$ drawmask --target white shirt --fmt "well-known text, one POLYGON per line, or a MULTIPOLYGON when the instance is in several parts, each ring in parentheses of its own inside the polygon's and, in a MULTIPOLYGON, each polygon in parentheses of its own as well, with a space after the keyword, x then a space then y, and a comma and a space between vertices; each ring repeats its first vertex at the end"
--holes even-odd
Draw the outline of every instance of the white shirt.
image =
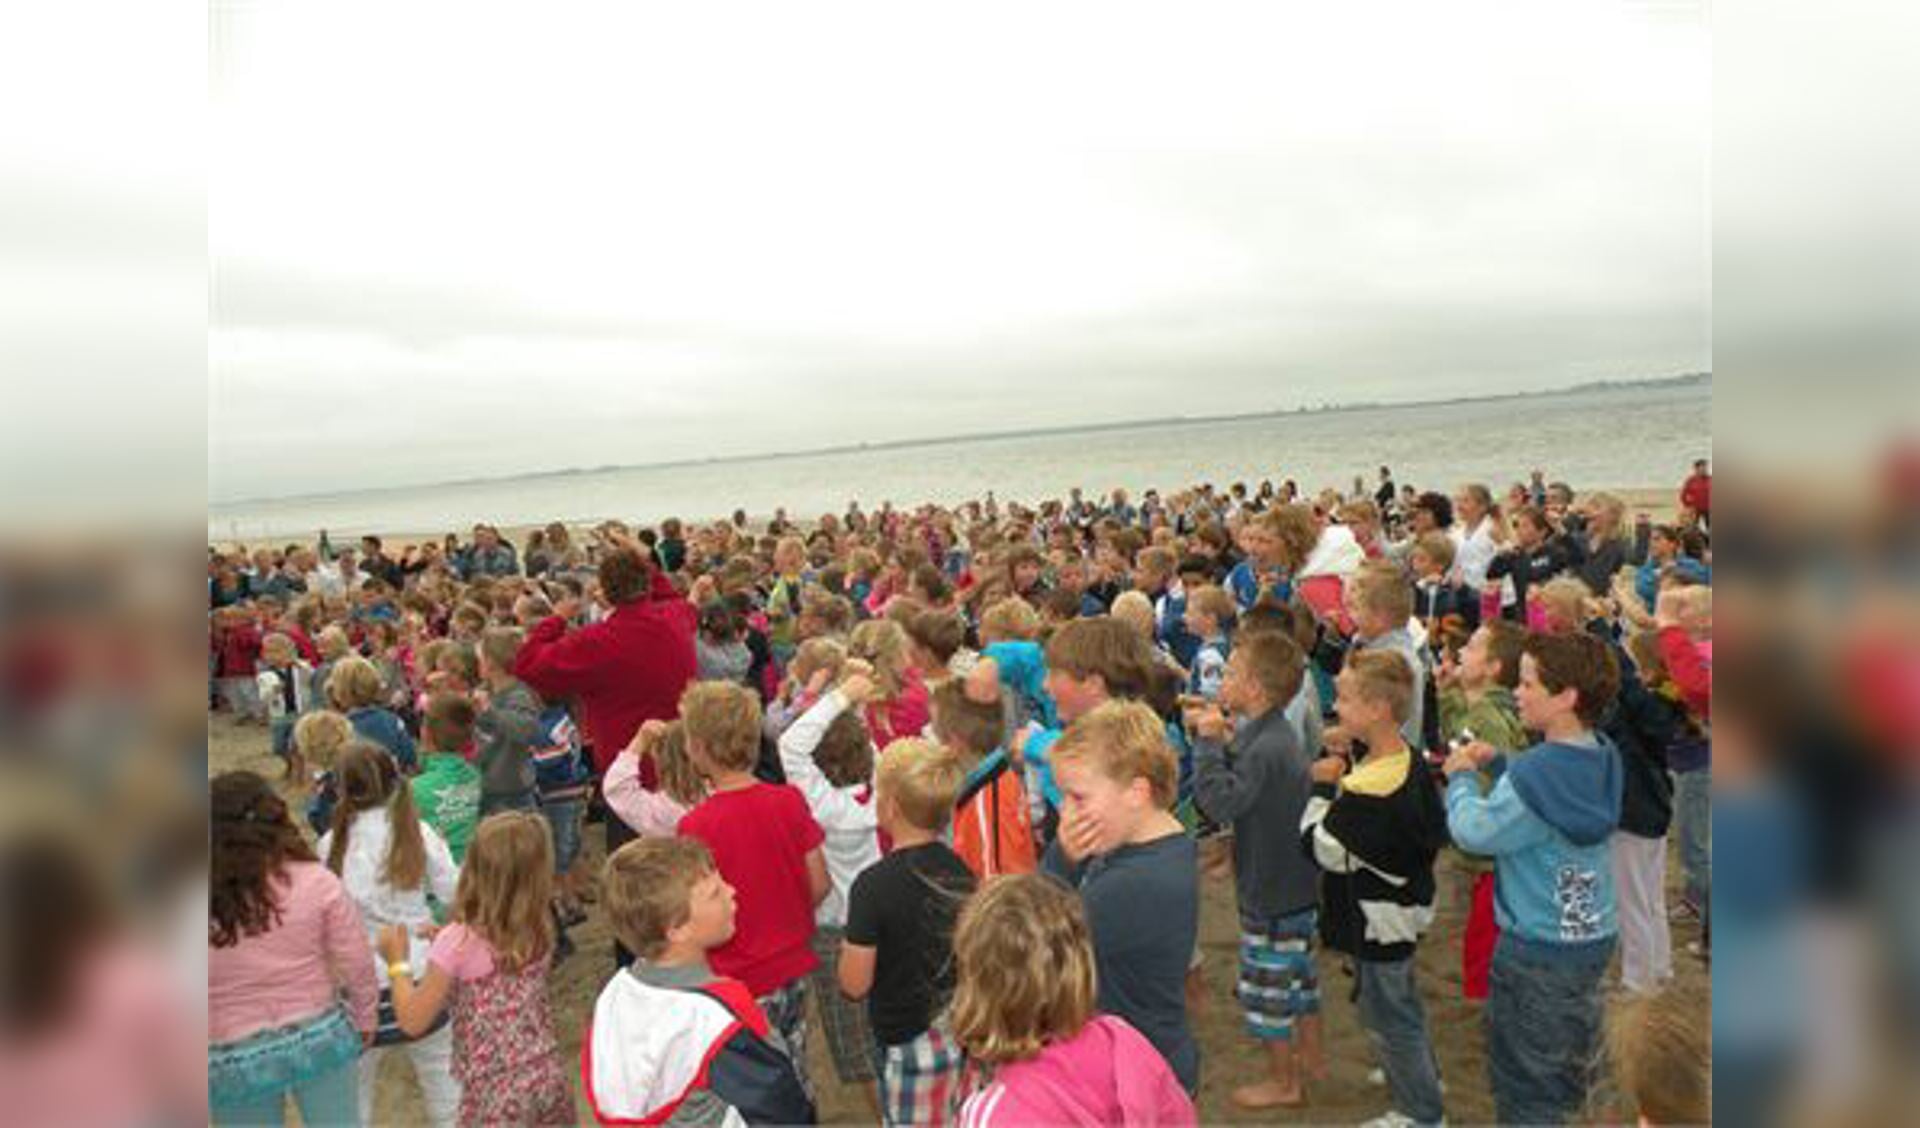
POLYGON ((832 785, 814 762, 813 755, 829 726, 850 706, 846 698, 836 690, 825 694, 814 706, 792 723, 779 740, 779 754, 789 784, 800 790, 824 835, 822 853, 830 879, 830 890, 815 912, 817 925, 845 928, 849 888, 859 873, 879 860, 876 804, 870 780, 841 788, 832 785))
MULTIPOLYGON (((417 974, 423 973, 430 941, 417 934, 416 928, 435 923, 428 902, 428 893, 445 905, 452 904, 460 872, 443 837, 423 820, 420 824, 426 855, 426 873, 420 889, 396 890, 383 878, 392 832, 388 810, 379 807, 358 814, 351 825, 341 874, 342 882, 358 908, 371 943, 377 942, 378 930, 387 923, 406 925, 410 938, 409 962, 417 974)), ((316 850, 323 865, 331 853, 332 831, 321 837, 316 850)), ((385 965, 375 946, 376 975, 382 988, 389 985, 385 965)))
POLYGON ((1477 592, 1486 585, 1488 567, 1499 549, 1492 536, 1492 516, 1484 516, 1470 533, 1466 534, 1457 546, 1455 567, 1461 582, 1477 592))

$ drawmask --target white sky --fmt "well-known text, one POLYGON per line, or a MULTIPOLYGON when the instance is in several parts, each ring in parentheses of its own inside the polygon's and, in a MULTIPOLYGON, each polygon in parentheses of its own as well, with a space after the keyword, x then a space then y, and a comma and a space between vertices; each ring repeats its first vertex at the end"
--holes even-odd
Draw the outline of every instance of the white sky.
POLYGON ((209 228, 214 266, 208 472, 214 500, 1074 423, 1519 389, 1710 369, 1709 42, 1704 11, 1692 5, 966 5, 932 13, 905 5, 429 6, 261 2, 215 6, 209 228))

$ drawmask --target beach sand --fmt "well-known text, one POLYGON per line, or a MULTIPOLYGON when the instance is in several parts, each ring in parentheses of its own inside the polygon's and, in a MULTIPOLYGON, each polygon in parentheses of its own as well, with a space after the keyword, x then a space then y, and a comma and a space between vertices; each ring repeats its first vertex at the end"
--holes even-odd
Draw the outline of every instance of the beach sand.
MULTIPOLYGON (((1208 1002, 1193 1021, 1202 1050, 1203 1080, 1197 1104, 1202 1123, 1352 1123, 1387 1111, 1386 1091, 1365 1079, 1374 1061, 1349 996, 1352 982, 1336 955, 1319 956, 1330 1078, 1309 1087, 1310 1103, 1302 1108, 1249 1113, 1232 1106, 1231 1089, 1255 1078, 1261 1068, 1257 1046, 1244 1033, 1232 996, 1238 938, 1231 878, 1215 878, 1203 882, 1201 932, 1208 1002)), ((1454 1123, 1486 1123, 1494 1117, 1484 1062, 1481 1005, 1461 998, 1459 947, 1466 902, 1466 879, 1442 856, 1437 926, 1421 941, 1418 962, 1429 1027, 1446 1087, 1446 1116, 1454 1123)), ((596 905, 589 920, 570 932, 579 949, 552 976, 551 997, 583 1124, 593 1119, 578 1091, 578 1047, 595 998, 613 968, 610 937, 596 905)), ((209 765, 213 773, 245 767, 278 779, 279 763, 272 757, 264 727, 236 725, 224 714, 209 717, 209 765)), ((821 1123, 874 1123, 864 1096, 854 1087, 839 1084, 825 1055, 822 1037, 809 1038, 812 1076, 817 1080, 821 1123)), ((405 1057, 391 1056, 383 1065, 375 1107, 377 1124, 418 1124, 424 1111, 405 1057)), ((1705 968, 1685 947, 1700 936, 1696 923, 1674 921, 1675 973, 1704 994, 1708 985, 1705 968)), ((588 825, 583 847, 592 865, 604 857, 601 827, 588 825)), ((1669 872, 1677 884, 1679 868, 1676 860, 1669 872)))

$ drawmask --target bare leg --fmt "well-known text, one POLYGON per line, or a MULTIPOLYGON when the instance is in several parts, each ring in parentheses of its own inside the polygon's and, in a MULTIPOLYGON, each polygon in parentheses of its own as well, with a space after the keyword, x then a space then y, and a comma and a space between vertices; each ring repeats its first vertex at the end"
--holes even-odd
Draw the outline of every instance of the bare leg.
POLYGON ((1233 1103, 1243 1108, 1256 1109, 1303 1104, 1304 1093, 1300 1071, 1293 1043, 1286 1040, 1272 1040, 1265 1043, 1268 1055, 1269 1076, 1264 1080, 1236 1088, 1232 1094, 1233 1103))
POLYGON ((1302 1070, 1306 1080, 1323 1081, 1329 1076, 1323 1037, 1323 1022, 1320 1014, 1302 1015, 1295 1020, 1295 1030, 1299 1046, 1299 1056, 1302 1070))

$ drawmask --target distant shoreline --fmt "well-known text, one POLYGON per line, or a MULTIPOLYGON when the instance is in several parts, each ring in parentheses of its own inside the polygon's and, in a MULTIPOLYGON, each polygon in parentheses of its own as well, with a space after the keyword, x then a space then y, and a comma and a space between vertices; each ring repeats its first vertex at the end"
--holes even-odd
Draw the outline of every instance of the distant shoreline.
POLYGON ((774 461, 1079 434, 1100 434, 1139 429, 1229 423, 1305 416, 1455 406, 1606 392, 1711 386, 1711 372, 1634 380, 1591 381, 1561 388, 1426 400, 1340 404, 1204 416, 1186 416, 858 443, 803 450, 730 455, 649 463, 616 464, 529 471, 511 474, 375 487, 347 491, 252 497, 210 504, 209 510, 300 502, 333 501, 434 489, 469 487, 620 472, 774 461))

